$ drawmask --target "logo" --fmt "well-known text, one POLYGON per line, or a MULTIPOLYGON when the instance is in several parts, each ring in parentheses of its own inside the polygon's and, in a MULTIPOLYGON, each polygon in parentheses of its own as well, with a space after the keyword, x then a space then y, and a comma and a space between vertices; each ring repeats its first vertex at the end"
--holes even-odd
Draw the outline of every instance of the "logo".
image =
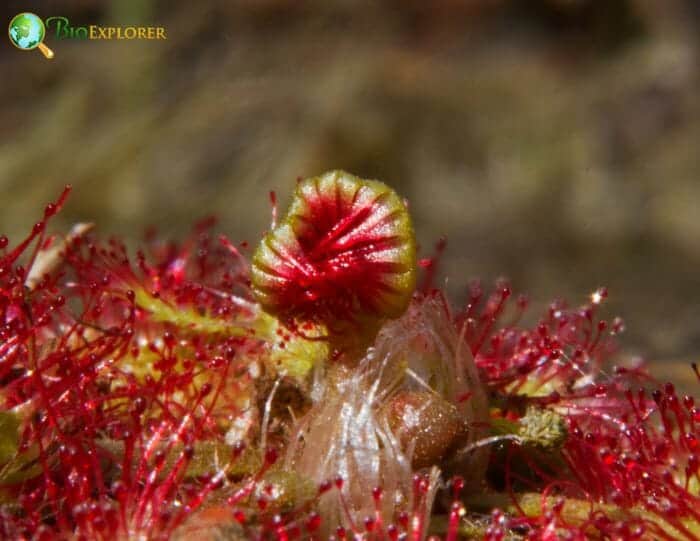
POLYGON ((144 26, 102 26, 98 25, 76 26, 72 26, 68 18, 64 16, 53 16, 46 19, 46 27, 54 31, 55 38, 59 40, 67 39, 88 40, 132 40, 136 39, 143 40, 163 40, 167 39, 164 27, 144 26))
POLYGON ((68 18, 64 16, 52 16, 47 18, 45 22, 39 17, 33 13, 25 12, 14 16, 10 22, 8 29, 8 33, 11 43, 16 47, 22 50, 31 50, 38 48, 48 60, 54 57, 54 52, 43 43, 47 30, 53 33, 53 37, 58 40, 135 40, 163 40, 167 39, 165 28, 157 26, 102 26, 98 25, 72 26, 68 18))
POLYGON ((33 13, 25 12, 17 15, 11 19, 8 29, 8 33, 11 43, 16 47, 22 50, 32 50, 38 48, 44 55, 47 59, 52 59, 54 55, 53 51, 43 43, 46 32, 43 20, 33 13))

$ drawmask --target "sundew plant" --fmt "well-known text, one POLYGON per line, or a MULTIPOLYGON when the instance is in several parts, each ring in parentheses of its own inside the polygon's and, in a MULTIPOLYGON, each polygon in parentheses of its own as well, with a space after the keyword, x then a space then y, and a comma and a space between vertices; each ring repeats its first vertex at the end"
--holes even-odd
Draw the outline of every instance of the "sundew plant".
POLYGON ((625 329, 622 321, 599 314, 608 292, 601 287, 580 308, 553 302, 532 328, 519 323, 528 301, 502 282, 489 289, 471 282, 466 304, 456 306, 433 282, 437 257, 419 259, 407 204, 387 185, 336 171, 298 182, 288 213, 271 227, 251 256, 227 238, 215 235, 213 221, 196 224, 190 236, 178 243, 151 239, 133 255, 118 238, 102 239, 93 224, 77 224, 65 234, 48 234, 50 221, 67 200, 69 188, 45 209, 43 219, 18 243, 0 235, 0 538, 9 539, 389 540, 458 539, 700 539, 700 411, 692 396, 680 396, 671 384, 657 382, 639 365, 614 368, 617 335, 625 329))

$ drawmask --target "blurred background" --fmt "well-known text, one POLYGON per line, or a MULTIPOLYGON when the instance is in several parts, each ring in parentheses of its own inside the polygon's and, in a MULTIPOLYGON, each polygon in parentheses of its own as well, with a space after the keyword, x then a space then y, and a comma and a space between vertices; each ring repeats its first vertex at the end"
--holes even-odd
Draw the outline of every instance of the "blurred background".
POLYGON ((442 234, 449 240, 441 271, 455 300, 463 300, 467 281, 478 276, 488 283, 503 275, 510 278, 516 291, 528 291, 536 311, 558 296, 579 305, 600 284, 610 288, 609 314, 625 318, 624 351, 646 355, 662 378, 691 381, 688 363, 700 356, 700 3, 696 0, 426 0, 349 1, 246 0, 238 1, 6 1, 3 23, 21 11, 67 16, 72 24, 165 26, 167 41, 60 41, 49 31, 45 42, 57 55, 49 62, 37 51, 20 52, 7 41, 0 48, 0 230, 17 241, 67 182, 75 189, 54 231, 80 220, 96 221, 101 232, 138 240, 150 224, 167 236, 183 235, 197 218, 213 213, 220 218, 219 229, 233 239, 256 243, 270 219, 269 190, 276 190, 283 212, 296 179, 336 168, 387 181, 409 200, 423 253, 427 255, 442 234))

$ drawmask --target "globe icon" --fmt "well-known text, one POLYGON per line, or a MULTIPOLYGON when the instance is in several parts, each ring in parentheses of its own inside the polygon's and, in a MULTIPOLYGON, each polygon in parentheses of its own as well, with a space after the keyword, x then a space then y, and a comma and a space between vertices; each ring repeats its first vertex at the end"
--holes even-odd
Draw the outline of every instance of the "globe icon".
POLYGON ((53 52, 42 43, 45 36, 45 27, 41 18, 32 13, 26 12, 19 14, 12 18, 9 25, 8 32, 10 40, 17 48, 24 50, 31 50, 38 47, 43 54, 48 58, 53 58, 53 52))

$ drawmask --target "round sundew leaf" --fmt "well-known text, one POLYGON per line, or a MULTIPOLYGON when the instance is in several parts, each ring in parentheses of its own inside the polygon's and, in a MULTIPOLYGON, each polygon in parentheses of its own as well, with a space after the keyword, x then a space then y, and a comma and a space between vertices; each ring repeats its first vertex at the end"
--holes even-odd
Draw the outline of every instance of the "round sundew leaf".
POLYGON ((320 176, 307 179, 299 183, 288 213, 279 226, 265 236, 253 257, 252 266, 252 285, 257 298, 267 311, 285 317, 328 322, 354 321, 365 318, 396 318, 405 311, 415 287, 416 275, 416 257, 415 238, 409 214, 401 198, 390 188, 381 182, 361 179, 342 171, 333 171, 320 176))

